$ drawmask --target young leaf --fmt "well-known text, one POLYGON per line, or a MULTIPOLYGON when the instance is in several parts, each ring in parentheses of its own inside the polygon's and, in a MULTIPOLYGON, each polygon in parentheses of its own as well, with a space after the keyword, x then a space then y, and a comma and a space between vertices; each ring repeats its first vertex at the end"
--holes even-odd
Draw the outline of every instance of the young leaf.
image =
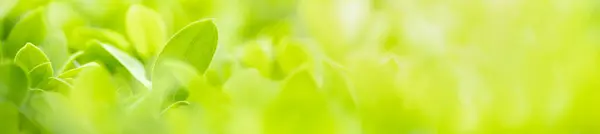
POLYGON ((145 69, 142 63, 141 63, 136 59, 130 56, 126 53, 112 46, 105 44, 101 44, 102 47, 108 52, 126 68, 134 77, 136 79, 145 86, 145 87, 150 88, 150 82, 147 78, 145 69))
POLYGON ((29 86, 33 87, 37 87, 44 86, 40 84, 46 84, 49 79, 49 78, 53 76, 53 69, 49 61, 45 63, 39 65, 35 67, 27 73, 31 85, 29 86))
POLYGON ((217 29, 212 19, 206 19, 193 22, 185 27, 174 35, 168 42, 160 54, 158 59, 157 64, 161 64, 161 61, 165 59, 176 59, 183 60, 189 63, 194 66, 198 73, 203 74, 212 60, 214 54, 217 47, 217 43, 218 37, 217 29))
POLYGON ((73 53, 60 68, 57 73, 62 73, 72 69, 76 68, 76 65, 77 66, 75 62, 76 62, 75 60, 84 53, 82 52, 84 51, 78 51, 80 52, 73 53))
POLYGON ((14 62, 21 67, 27 72, 31 71, 35 67, 45 63, 49 62, 49 60, 41 49, 30 43, 28 43, 20 49, 17 53, 15 57, 14 62))
POLYGON ((5 57, 14 57, 17 51, 25 44, 29 42, 35 44, 39 44, 43 43, 46 35, 46 24, 44 14, 44 8, 39 8, 24 16, 13 28, 7 37, 5 46, 3 48, 4 53, 3 53, 5 57))
POLYGON ((146 7, 142 5, 133 5, 128 9, 126 20, 127 34, 129 38, 133 44, 137 53, 141 56, 145 58, 149 58, 157 53, 157 51, 161 49, 165 42, 166 34, 166 30, 165 25, 160 15, 151 9, 146 7))
POLYGON ((14 102, 16 105, 20 105, 25 97, 27 93, 28 89, 28 84, 27 77, 24 71, 17 66, 13 64, 1 64, 0 67, 0 100, 6 100, 14 102))
POLYGON ((45 80, 49 77, 53 76, 53 72, 52 67, 46 55, 37 47, 30 43, 28 43, 18 51, 15 57, 15 63, 23 69, 27 74, 29 78, 30 83, 32 87, 37 87, 41 82, 45 80))

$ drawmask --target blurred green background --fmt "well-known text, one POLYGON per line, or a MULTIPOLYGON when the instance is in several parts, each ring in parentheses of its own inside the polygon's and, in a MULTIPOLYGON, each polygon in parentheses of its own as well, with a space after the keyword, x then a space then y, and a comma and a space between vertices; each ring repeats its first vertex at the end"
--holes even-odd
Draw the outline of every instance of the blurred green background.
POLYGON ((446 133, 474 134, 563 133, 592 134, 600 132, 600 2, 593 0, 0 0, 0 124, 0 133, 13 134, 24 133, 91 134, 213 133, 332 134, 415 134, 446 133), (176 59, 161 59, 162 54, 170 55, 176 59), (167 44, 175 44, 173 49, 163 49, 167 44), (177 59, 178 52, 190 56, 177 59))

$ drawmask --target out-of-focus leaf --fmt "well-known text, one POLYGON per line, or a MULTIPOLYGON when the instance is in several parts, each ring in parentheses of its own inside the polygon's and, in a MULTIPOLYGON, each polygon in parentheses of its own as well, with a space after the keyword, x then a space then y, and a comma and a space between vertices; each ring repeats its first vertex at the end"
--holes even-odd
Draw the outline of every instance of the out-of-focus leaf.
POLYGON ((264 115, 265 117, 264 128, 266 133, 271 133, 275 134, 280 133, 299 133, 297 134, 310 133, 314 134, 317 133, 335 133, 336 129, 334 126, 332 115, 328 109, 324 96, 318 93, 316 84, 311 75, 306 69, 301 69, 289 76, 283 83, 281 92, 279 96, 267 110, 264 115))
POLYGON ((38 44, 38 45, 43 43, 46 37, 46 23, 44 13, 44 8, 37 8, 37 9, 29 13, 22 18, 14 27, 11 31, 6 40, 6 44, 3 48, 5 52, 3 54, 7 57, 14 57, 17 51, 27 43, 29 42, 34 44, 38 44))
POLYGON ((95 26, 118 30, 116 31, 121 31, 124 27, 123 23, 125 19, 125 15, 124 11, 126 11, 129 5, 138 0, 78 0, 67 0, 73 7, 77 11, 90 23, 95 26))
MULTIPOLYGON (((4 62, 3 47, 4 47, 2 41, 0 41, 0 64, 4 62)), ((0 23, 1 25, 1 21, 0 19, 0 23)), ((1 30, 0 32, 1 34, 1 30)))
POLYGON ((325 62, 323 66, 323 85, 322 87, 325 91, 327 95, 327 98, 332 100, 335 105, 339 105, 345 110, 353 111, 355 107, 354 100, 350 91, 350 84, 349 79, 347 75, 343 73, 345 68, 343 68, 338 65, 334 63, 329 62, 325 62))
POLYGON ((227 53, 227 49, 220 49, 219 51, 215 52, 215 54, 214 58, 206 71, 204 75, 211 84, 215 86, 220 87, 228 80, 236 69, 240 66, 238 61, 236 60, 234 55, 228 52, 227 53))
POLYGON ((105 43, 114 45, 119 48, 125 51, 130 51, 131 47, 131 46, 127 40, 123 35, 118 32, 108 29, 97 28, 85 27, 78 27, 73 29, 74 30, 70 33, 68 37, 69 41, 69 48, 79 50, 85 50, 89 47, 90 43, 89 42, 93 40, 98 40, 105 43))
POLYGON ((243 65, 253 68, 255 68, 260 71, 262 75, 266 77, 270 77, 273 66, 273 55, 271 51, 270 44, 266 44, 264 40, 260 40, 260 41, 250 43, 244 46, 244 50, 243 54, 244 54, 241 58, 243 65))
POLYGON ((260 74, 257 70, 253 69, 243 69, 237 71, 231 77, 223 86, 223 92, 227 93, 231 98, 232 101, 235 105, 247 108, 260 108, 266 106, 268 102, 273 101, 279 91, 277 83, 266 78, 260 74))
POLYGON ((165 119, 166 123, 168 126, 171 133, 182 134, 190 133, 191 129, 194 128, 199 128, 198 124, 192 125, 193 118, 191 117, 194 113, 193 109, 189 106, 189 102, 184 101, 180 101, 173 104, 167 109, 164 110, 162 114, 165 119))
POLYGON ((140 56, 145 58, 149 58, 156 55, 158 51, 162 49, 166 39, 166 28, 164 23, 160 15, 151 9, 146 7, 142 5, 133 5, 128 9, 126 20, 127 34, 129 38, 133 44, 137 52, 140 56))
POLYGON ((63 65, 64 63, 68 58, 68 51, 66 38, 62 32, 54 31, 48 35, 48 37, 43 44, 45 44, 40 46, 39 46, 41 50, 43 50, 47 56, 52 65, 53 68, 55 68, 54 72, 58 72, 62 63, 63 65))
POLYGON ((83 124, 77 122, 82 119, 76 111, 74 111, 71 105, 69 98, 59 93, 46 91, 38 89, 32 89, 30 94, 30 98, 28 100, 27 106, 20 108, 24 113, 25 117, 32 120, 36 125, 31 127, 39 126, 41 130, 36 131, 43 131, 40 133, 90 133, 91 130, 83 124), (73 117, 79 117, 77 118, 71 118, 73 117))
POLYGON ((86 119, 83 121, 94 124, 90 127, 96 132, 103 133, 118 133, 122 124, 118 121, 119 117, 115 113, 119 108, 117 96, 117 90, 109 72, 103 66, 90 66, 82 70, 73 81, 73 88, 78 90, 71 90, 69 95, 76 112, 80 114, 80 119, 86 119))
POLYGON ((160 54, 158 59, 157 64, 161 64, 164 59, 176 59, 185 61, 189 63, 194 66, 198 73, 204 74, 212 59, 217 47, 217 43, 218 37, 217 29, 212 19, 206 19, 193 22, 176 33, 168 42, 160 54))
MULTIPOLYGON (((16 1, 15 5, 13 5, 11 9, 6 9, 9 10, 8 14, 4 17, 11 18, 18 18, 22 15, 25 14, 30 11, 40 7, 51 1, 49 0, 17 0, 16 1)), ((15 0, 11 0, 7 0, 8 4, 12 1, 14 2, 15 0)), ((5 4, 5 3, 1 3, 4 4, 5 4)))
MULTIPOLYGON (((82 69, 74 80, 73 87, 77 89, 76 93, 70 95, 75 99, 80 99, 90 101, 94 103, 100 103, 113 104, 116 100, 116 90, 111 80, 110 73, 101 66, 92 65, 82 69)), ((81 106, 90 105, 88 104, 82 104, 81 106)))
POLYGON ((277 48, 276 52, 277 56, 276 55, 277 62, 281 70, 284 74, 288 74, 294 71, 294 70, 310 60, 309 54, 306 48, 306 47, 301 46, 303 45, 296 42, 291 42, 283 44, 277 46, 277 48))
POLYGON ((8 14, 10 10, 12 10, 13 7, 17 4, 19 0, 4 0, 0 1, 0 19, 3 19, 4 18, 6 14, 8 14))
MULTIPOLYGON (((230 120, 230 114, 228 113, 230 105, 230 99, 220 88, 210 85, 207 80, 203 77, 195 77, 188 85, 189 92, 189 96, 187 100, 191 103, 200 105, 198 107, 202 110, 202 114, 196 116, 200 118, 195 120, 200 121, 202 125, 206 127, 204 131, 208 133, 223 133, 226 129, 227 124, 227 120, 230 120)), ((191 130, 195 132, 199 130, 191 130)))
POLYGON ((22 69, 17 66, 13 64, 0 64, 0 78, 0 101, 11 101, 17 105, 20 105, 25 97, 27 93, 28 89, 28 82, 26 74, 22 69))
POLYGON ((20 49, 15 57, 15 63, 23 69, 27 73, 31 86, 32 87, 36 87, 48 78, 53 76, 53 70, 51 65, 49 61, 44 52, 32 44, 28 42, 24 47, 20 49))
POLYGON ((18 107, 14 104, 7 102, 0 102, 0 133, 7 134, 18 134, 19 132, 19 113, 17 108, 18 107))
POLYGON ((112 46, 105 44, 101 44, 102 47, 108 52, 117 60, 130 72, 132 76, 145 86, 150 89, 150 82, 147 78, 145 69, 142 63, 141 63, 136 59, 130 56, 126 53, 112 46))
POLYGON ((67 1, 53 1, 47 5, 47 17, 49 29, 57 31, 65 32, 65 34, 71 31, 75 28, 77 27, 81 27, 85 25, 86 21, 77 10, 73 9, 76 8, 67 1))

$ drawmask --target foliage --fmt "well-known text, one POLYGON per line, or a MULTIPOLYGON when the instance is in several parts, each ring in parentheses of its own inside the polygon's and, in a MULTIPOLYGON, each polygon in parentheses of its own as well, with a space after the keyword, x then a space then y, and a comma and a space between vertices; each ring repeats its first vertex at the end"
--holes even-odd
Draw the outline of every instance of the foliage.
POLYGON ((0 0, 0 133, 58 133, 62 134, 99 133, 106 134, 221 133, 324 134, 383 133, 600 133, 600 108, 595 106, 600 100, 600 62, 599 3, 589 0, 554 1, 532 0, 525 1, 511 0, 460 0, 454 1, 420 0, 0 0))

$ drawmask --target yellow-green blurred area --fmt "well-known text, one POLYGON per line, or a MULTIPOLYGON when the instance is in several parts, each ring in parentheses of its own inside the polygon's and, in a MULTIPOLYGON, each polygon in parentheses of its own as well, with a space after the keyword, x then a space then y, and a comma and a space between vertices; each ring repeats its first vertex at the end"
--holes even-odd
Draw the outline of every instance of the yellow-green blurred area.
POLYGON ((600 134, 600 2, 596 0, 0 0, 0 134, 185 134, 189 133, 228 134, 523 134, 600 134))

